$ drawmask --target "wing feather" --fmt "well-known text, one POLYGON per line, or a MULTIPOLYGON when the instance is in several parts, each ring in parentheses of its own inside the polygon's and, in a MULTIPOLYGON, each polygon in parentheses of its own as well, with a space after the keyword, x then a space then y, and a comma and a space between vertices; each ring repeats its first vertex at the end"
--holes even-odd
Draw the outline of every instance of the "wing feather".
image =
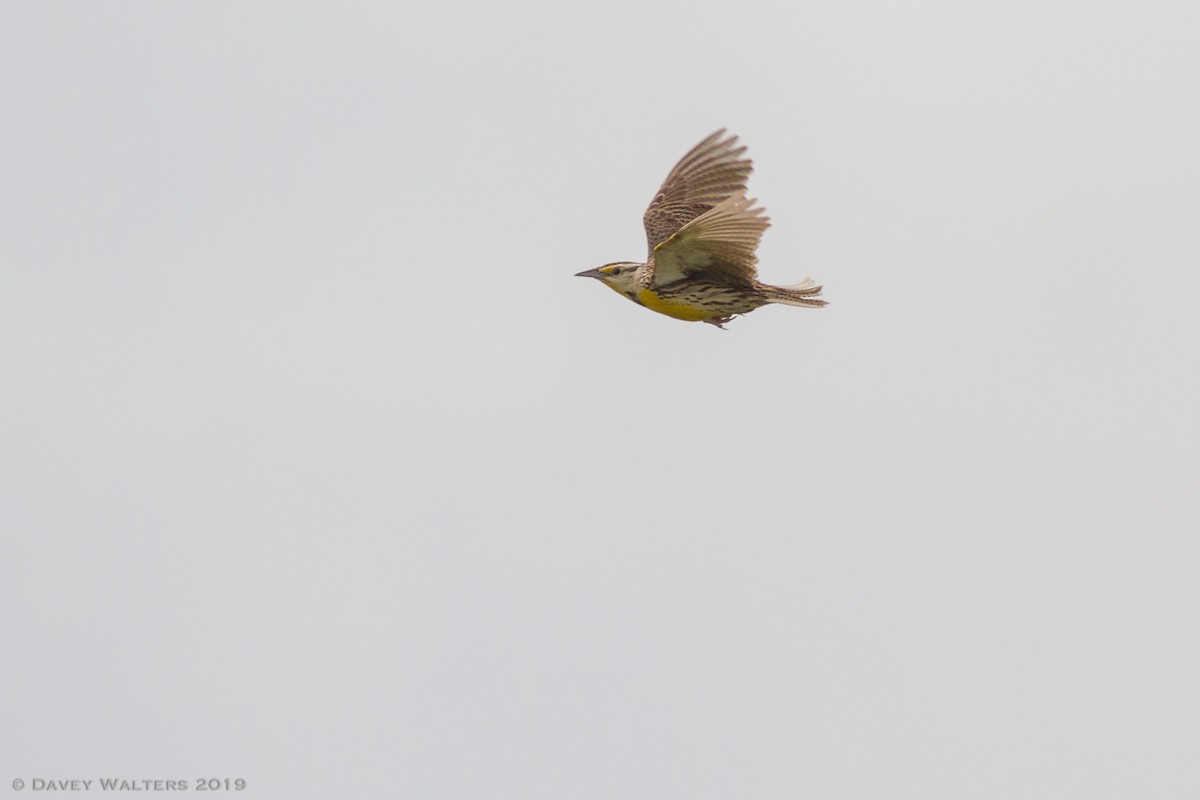
POLYGON ((738 145, 736 136, 726 137, 725 129, 720 129, 698 144, 681 159, 670 172, 644 214, 643 219, 650 253, 685 225, 732 196, 744 194, 748 177, 752 170, 752 161, 742 156, 747 148, 738 145))
POLYGON ((755 205, 756 200, 739 194, 730 197, 684 225, 671 236, 653 248, 651 258, 653 281, 656 285, 664 285, 686 278, 706 278, 738 285, 752 285, 756 279, 757 249, 763 233, 770 225, 764 208, 755 205))

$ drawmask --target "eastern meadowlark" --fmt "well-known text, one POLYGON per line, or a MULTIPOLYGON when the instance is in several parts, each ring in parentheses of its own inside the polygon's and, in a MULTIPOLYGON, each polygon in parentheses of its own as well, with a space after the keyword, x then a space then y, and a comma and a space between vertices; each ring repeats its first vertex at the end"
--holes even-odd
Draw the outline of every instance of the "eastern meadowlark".
POLYGON ((768 303, 810 307, 824 307, 825 301, 817 298, 822 289, 810 278, 791 286, 771 286, 757 281, 755 252, 769 221, 754 199, 746 197, 746 181, 752 170, 752 160, 743 156, 746 146, 737 146, 737 136, 726 137, 724 128, 704 139, 674 166, 642 217, 650 251, 646 262, 615 262, 576 274, 597 279, 642 306, 677 319, 706 322, 718 326, 768 303))

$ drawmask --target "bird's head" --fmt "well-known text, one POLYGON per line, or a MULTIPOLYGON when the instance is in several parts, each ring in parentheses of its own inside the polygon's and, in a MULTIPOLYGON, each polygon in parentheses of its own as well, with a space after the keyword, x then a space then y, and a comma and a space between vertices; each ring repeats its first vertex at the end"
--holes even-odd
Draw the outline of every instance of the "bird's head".
POLYGON ((596 278, 617 292, 624 294, 637 291, 640 287, 637 277, 638 270, 642 265, 635 262, 613 262, 597 268, 577 273, 577 276, 596 278))

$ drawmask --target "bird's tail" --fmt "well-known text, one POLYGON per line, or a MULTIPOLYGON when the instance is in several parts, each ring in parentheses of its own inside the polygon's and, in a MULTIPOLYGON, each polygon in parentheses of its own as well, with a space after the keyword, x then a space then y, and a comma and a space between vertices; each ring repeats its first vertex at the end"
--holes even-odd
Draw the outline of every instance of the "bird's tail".
POLYGON ((824 307, 827 302, 818 298, 823 287, 816 284, 812 278, 807 278, 799 283, 788 286, 772 286, 763 284, 758 287, 765 295, 769 302, 804 307, 824 307))

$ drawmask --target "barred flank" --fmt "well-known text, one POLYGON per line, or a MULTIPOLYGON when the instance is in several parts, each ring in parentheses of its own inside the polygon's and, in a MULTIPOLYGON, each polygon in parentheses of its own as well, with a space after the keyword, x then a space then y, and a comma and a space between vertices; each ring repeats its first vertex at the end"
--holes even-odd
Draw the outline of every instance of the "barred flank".
POLYGON ((763 292, 756 288, 742 288, 714 283, 701 280, 684 280, 656 289, 661 300, 684 304, 712 312, 712 316, 728 316, 747 313, 771 301, 763 292))
POLYGON ((685 280, 661 287, 657 291, 662 300, 683 303, 701 309, 710 310, 715 315, 727 316, 746 313, 769 303, 777 303, 805 307, 824 307, 827 303, 819 298, 822 288, 810 280, 793 286, 779 287, 756 283, 753 289, 719 284, 702 280, 685 280))

